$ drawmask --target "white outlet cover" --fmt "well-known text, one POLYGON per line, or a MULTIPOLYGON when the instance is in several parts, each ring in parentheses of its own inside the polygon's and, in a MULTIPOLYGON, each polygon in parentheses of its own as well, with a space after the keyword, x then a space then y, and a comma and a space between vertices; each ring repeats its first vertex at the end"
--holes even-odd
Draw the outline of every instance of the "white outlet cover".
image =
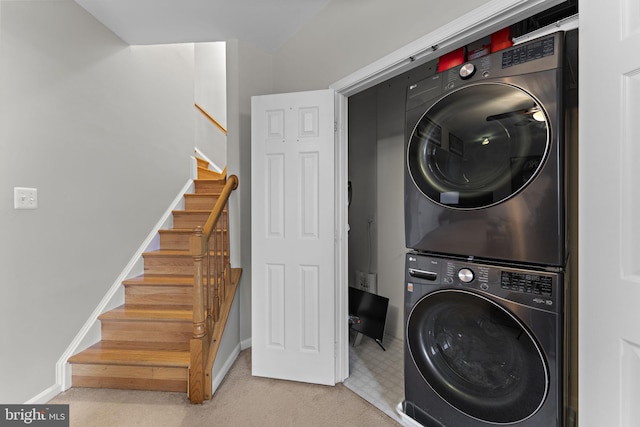
POLYGON ((14 187, 14 209, 35 209, 38 207, 37 188, 14 187))

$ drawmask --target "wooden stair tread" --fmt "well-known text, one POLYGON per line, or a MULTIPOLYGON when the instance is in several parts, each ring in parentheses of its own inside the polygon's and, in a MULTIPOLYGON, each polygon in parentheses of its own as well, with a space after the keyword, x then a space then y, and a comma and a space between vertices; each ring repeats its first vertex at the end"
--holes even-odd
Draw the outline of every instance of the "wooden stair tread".
POLYGON ((131 285, 146 286, 172 285, 175 286, 193 286, 193 276, 181 276, 159 275, 143 275, 124 280, 123 283, 126 286, 131 285))
MULTIPOLYGON (((162 249, 143 253, 143 257, 173 257, 186 256, 190 257, 192 256, 189 250, 169 249, 162 249)), ((216 251, 210 249, 210 255, 215 255, 216 251)))
POLYGON ((190 255, 190 254, 189 250, 171 249, 161 249, 159 250, 145 252, 144 255, 168 256, 185 255, 190 255))
POLYGON ((226 183, 226 178, 221 177, 219 178, 198 178, 194 179, 194 182, 213 183, 214 182, 223 184, 226 183))
POLYGON ((194 280, 193 275, 173 275, 151 274, 146 273, 146 274, 127 279, 122 282, 125 286, 181 286, 192 287, 194 280))
MULTIPOLYGON (((190 214, 188 213, 197 214, 206 214, 211 213, 211 210, 203 209, 184 209, 182 210, 175 210, 171 212, 174 214, 190 214)), ((226 207, 223 212, 227 211, 226 207)))
POLYGON ((192 322, 193 318, 192 310, 191 306, 175 305, 176 306, 162 305, 129 305, 131 304, 118 307, 102 314, 98 317, 102 321, 106 320, 147 321, 169 321, 192 322))
POLYGON ((151 348, 137 347, 133 345, 129 347, 113 347, 108 345, 106 341, 102 341, 73 356, 69 359, 69 363, 84 364, 107 364, 112 365, 173 367, 188 368, 190 361, 190 350, 164 350, 160 348, 160 343, 158 343, 158 348, 151 348))
POLYGON ((219 179, 226 180, 226 169, 221 173, 208 169, 208 167, 198 166, 197 171, 198 169, 198 179, 212 179, 217 180, 219 179))
POLYGON ((151 351, 155 350, 164 351, 190 351, 189 342, 152 342, 130 341, 104 340, 94 345, 94 346, 99 345, 104 349, 117 350, 117 349, 138 350, 147 350, 151 351))
MULTIPOLYGON (((193 283, 193 275, 161 275, 146 274, 138 276, 126 280, 122 283, 133 284, 173 284, 174 282, 192 285, 193 283)), ((242 275, 242 268, 231 268, 231 279, 232 283, 237 283, 242 275)))
MULTIPOLYGON (((191 228, 172 228, 170 229, 165 229, 159 230, 160 234, 193 234, 194 230, 191 228)), ((227 228, 223 228, 222 231, 227 232, 227 228)))

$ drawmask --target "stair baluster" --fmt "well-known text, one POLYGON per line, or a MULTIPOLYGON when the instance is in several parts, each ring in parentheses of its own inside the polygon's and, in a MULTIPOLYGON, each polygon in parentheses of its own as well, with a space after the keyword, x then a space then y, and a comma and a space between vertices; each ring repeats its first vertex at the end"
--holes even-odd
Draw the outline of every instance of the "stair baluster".
POLYGON ((199 403, 211 398, 211 383, 210 372, 213 362, 209 350, 214 344, 213 333, 216 322, 220 320, 220 306, 225 294, 224 289, 228 283, 230 269, 229 248, 227 240, 228 226, 228 200, 232 191, 237 188, 238 182, 236 175, 230 175, 210 215, 203 228, 196 227, 190 241, 191 254, 193 258, 195 267, 194 281, 193 334, 191 340, 191 365, 189 369, 189 397, 192 403, 199 403))

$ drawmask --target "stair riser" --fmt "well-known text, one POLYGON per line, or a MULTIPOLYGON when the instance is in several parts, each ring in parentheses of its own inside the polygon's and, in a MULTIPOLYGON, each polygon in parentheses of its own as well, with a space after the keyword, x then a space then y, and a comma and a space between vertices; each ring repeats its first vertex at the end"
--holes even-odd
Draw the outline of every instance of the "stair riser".
POLYGON ((144 274, 165 275, 194 275, 194 262, 192 256, 163 256, 161 257, 144 257, 144 274))
POLYGON ((173 212, 173 218, 174 228, 183 229, 189 229, 191 230, 198 226, 202 227, 206 222, 209 216, 210 212, 173 212))
POLYGON ((72 386, 78 387, 122 389, 145 390, 175 392, 187 392, 188 368, 151 367, 139 366, 126 366, 91 364, 73 364, 72 369, 72 386))
POLYGON ((185 210, 212 210, 215 204, 218 199, 218 195, 185 195, 185 210))
POLYGON ((198 167, 207 168, 208 168, 209 164, 209 162, 203 159, 196 157, 196 163, 198 167))
MULTIPOLYGON (((189 243, 190 238, 193 234, 192 232, 186 233, 160 233, 160 248, 164 250, 187 250, 190 248, 189 243)), ((213 237, 212 235, 210 242, 211 247, 213 247, 213 237)), ((219 233, 219 242, 221 233, 219 233)))
MULTIPOLYGON (((193 259, 177 259, 169 262, 166 258, 164 259, 145 259, 144 264, 144 274, 150 276, 193 276, 195 269, 193 263, 193 259)), ((216 274, 213 265, 211 268, 212 274, 216 274)), ((207 273, 205 265, 204 272, 205 277, 207 273)), ((225 252, 223 256, 228 257, 228 253, 225 252)), ((221 256, 220 251, 217 255, 221 256)))
POLYGON ((219 193, 223 190, 225 183, 223 180, 217 181, 219 180, 195 180, 195 193, 219 193))
POLYGON ((199 167, 198 170, 198 179, 208 180, 211 179, 219 180, 220 179, 224 179, 226 175, 221 174, 216 172, 205 167, 199 167))
POLYGON ((143 305, 193 305, 193 287, 181 286, 182 287, 172 286, 134 286, 125 287, 125 300, 126 304, 143 305))
POLYGON ((144 321, 120 321, 102 320, 101 324, 102 340, 123 341, 158 342, 188 342, 192 335, 193 326, 191 322, 144 321))
POLYGON ((183 233, 179 234, 171 233, 160 233, 160 248, 166 250, 185 250, 189 249, 189 240, 192 233, 183 233))

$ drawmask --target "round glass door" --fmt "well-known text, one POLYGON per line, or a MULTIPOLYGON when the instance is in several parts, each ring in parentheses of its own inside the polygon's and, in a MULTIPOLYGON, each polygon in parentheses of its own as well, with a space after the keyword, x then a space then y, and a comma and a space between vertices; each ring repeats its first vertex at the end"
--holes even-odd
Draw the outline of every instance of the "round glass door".
POLYGON ((544 162, 550 141, 550 133, 547 116, 542 107, 530 94, 514 86, 500 83, 483 83, 462 88, 447 95, 426 111, 413 130, 408 144, 407 167, 414 183, 424 195, 436 203, 458 209, 473 209, 487 207, 508 199, 526 186, 534 177, 544 162))
POLYGON ((547 365, 539 346, 527 329, 508 311, 485 297, 462 290, 443 290, 427 295, 418 302, 410 313, 407 323, 407 343, 412 358, 423 378, 438 395, 452 406, 471 417, 487 422, 501 424, 516 423, 534 415, 543 403, 548 392, 549 380, 547 365))

